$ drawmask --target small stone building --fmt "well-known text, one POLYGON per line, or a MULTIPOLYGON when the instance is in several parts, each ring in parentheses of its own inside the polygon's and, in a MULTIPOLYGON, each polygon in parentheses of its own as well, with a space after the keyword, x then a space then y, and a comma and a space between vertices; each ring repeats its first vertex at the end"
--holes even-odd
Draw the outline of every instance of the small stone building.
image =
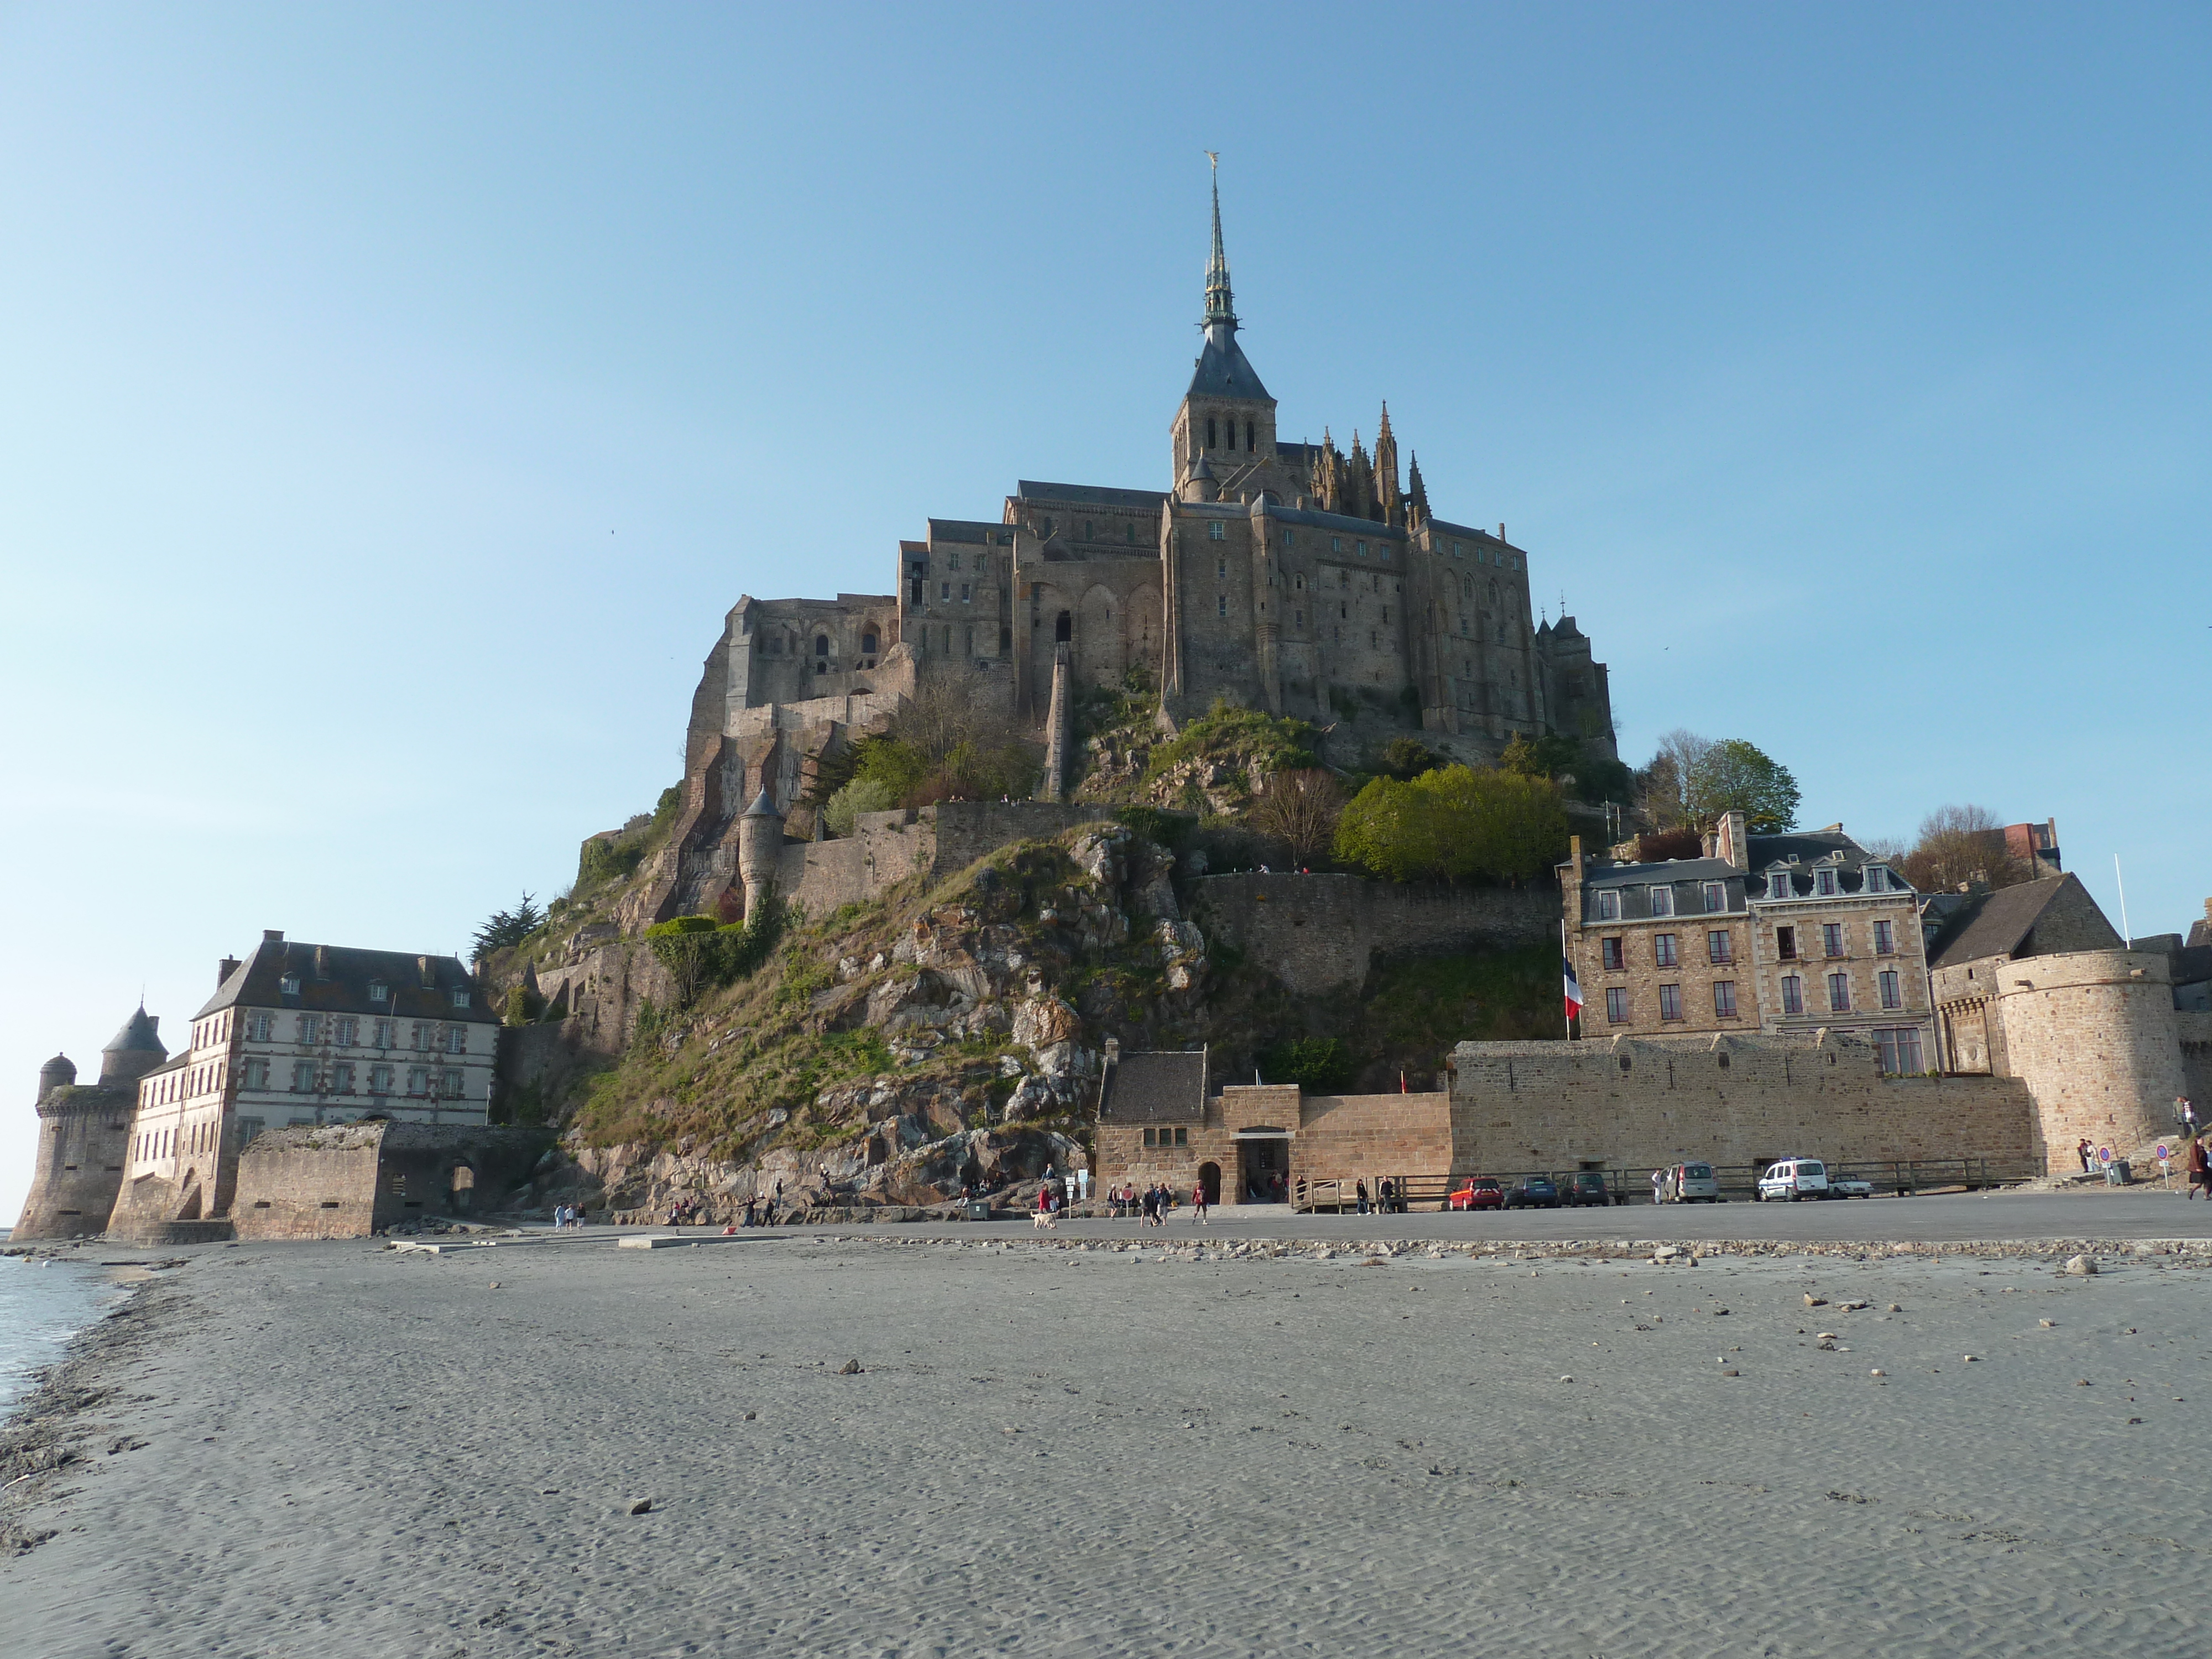
POLYGON ((269 1130, 246 1145, 238 1157, 233 1214, 236 1234, 240 1239, 359 1237, 430 1217, 460 1218, 491 1209, 523 1182, 556 1138, 553 1130, 370 1121, 269 1130))
POLYGON ((77 1085, 76 1065, 58 1053, 40 1068, 34 1106, 39 1120, 39 1140, 33 1184, 10 1236, 15 1242, 100 1236, 106 1231, 125 1175, 141 1079, 164 1063, 167 1053, 158 1035, 159 1020, 140 1007, 105 1048, 97 1084, 77 1085))

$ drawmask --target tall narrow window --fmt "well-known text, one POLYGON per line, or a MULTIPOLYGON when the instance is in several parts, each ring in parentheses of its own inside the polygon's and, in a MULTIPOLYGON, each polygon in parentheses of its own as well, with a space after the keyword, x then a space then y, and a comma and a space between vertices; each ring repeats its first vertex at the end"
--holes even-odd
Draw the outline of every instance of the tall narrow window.
POLYGON ((1216 447, 1217 441, 1216 422, 1214 417, 1209 416, 1206 422, 1206 447, 1209 449, 1216 447))
POLYGON ((1881 972, 1878 976, 1881 1006, 1887 1010, 1895 1010, 1902 1007, 1900 975, 1894 969, 1881 972))
POLYGON ((1792 927, 1779 927, 1776 931, 1778 956, 1783 960, 1795 960, 1797 956, 1796 929, 1792 927))
POLYGON ((1732 936, 1727 930, 1709 931, 1708 940, 1709 963, 1714 965, 1723 965, 1732 962, 1732 936))
POLYGON ((1831 1012, 1849 1012, 1850 1005, 1848 975, 1844 973, 1833 973, 1827 975, 1828 1005, 1831 1012))
POLYGON ((1599 890, 1597 896, 1597 915, 1599 919, 1607 921, 1616 920, 1620 915, 1620 891, 1614 888, 1599 890))
POLYGON ((1703 890, 1705 908, 1707 914, 1724 913, 1727 908, 1727 890, 1724 883, 1713 882, 1704 884, 1703 890))
POLYGON ((1736 1016, 1735 987, 1733 981, 1716 981, 1713 986, 1714 1011, 1717 1018, 1733 1018, 1736 1016))
POLYGON ((295 1092, 314 1092, 315 1068, 313 1062, 302 1060, 295 1062, 293 1073, 293 1088, 295 1092))
POLYGON ((1654 936, 1655 967, 1671 968, 1677 965, 1677 936, 1670 933, 1662 933, 1654 936))
POLYGON ((1232 453, 1237 449, 1237 423, 1233 418, 1227 422, 1226 448, 1232 453))
POLYGON ((1823 955, 1831 958, 1840 957, 1844 955, 1844 928, 1841 923, 1827 923, 1822 925, 1823 955))
POLYGON ((1798 975, 1784 975, 1781 981, 1783 1011, 1785 1015, 1802 1015, 1803 1012, 1802 980, 1798 975))
POLYGON ((1619 936, 1610 936, 1601 939, 1601 963, 1604 969, 1613 971, 1625 970, 1624 941, 1619 936))
POLYGON ((1771 872, 1767 878, 1767 897, 1771 900, 1785 900, 1793 896, 1790 875, 1784 872, 1771 872))
POLYGON ((1256 452, 1255 422, 1248 421, 1246 424, 1246 449, 1248 453, 1256 452))
POLYGON ((1621 987, 1607 988, 1606 994, 1608 1022, 1616 1024, 1628 1023, 1630 1018, 1627 989, 1621 987))
POLYGON ((1679 985, 1668 984, 1658 987, 1661 1020, 1665 1021, 1678 1021, 1681 1018, 1680 988, 1679 985))
POLYGON ((1815 892, 1820 896, 1834 896, 1838 890, 1836 872, 1832 867, 1817 871, 1815 877, 1815 892))
POLYGON ((1649 889, 1650 913, 1653 917, 1671 916, 1674 913, 1674 896, 1671 885, 1654 884, 1649 889))
POLYGON ((1875 947, 1877 954, 1886 956, 1894 954, 1894 926, 1891 921, 1882 920, 1874 922, 1875 947))

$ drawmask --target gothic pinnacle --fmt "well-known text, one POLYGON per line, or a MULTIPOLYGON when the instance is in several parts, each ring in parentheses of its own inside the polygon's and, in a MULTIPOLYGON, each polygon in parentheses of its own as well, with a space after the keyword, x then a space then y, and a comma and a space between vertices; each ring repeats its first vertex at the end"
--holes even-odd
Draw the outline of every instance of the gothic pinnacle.
POLYGON ((1228 264, 1224 246, 1219 213, 1217 152, 1206 151, 1213 173, 1212 192, 1212 244, 1206 274, 1205 325, 1209 328, 1217 324, 1224 324, 1232 330, 1237 325, 1228 264))

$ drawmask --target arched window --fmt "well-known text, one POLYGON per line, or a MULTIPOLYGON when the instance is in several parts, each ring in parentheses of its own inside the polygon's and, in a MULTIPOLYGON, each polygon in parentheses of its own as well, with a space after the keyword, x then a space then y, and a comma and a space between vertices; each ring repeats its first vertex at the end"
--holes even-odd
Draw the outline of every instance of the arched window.
POLYGON ((1058 643, 1072 641, 1072 613, 1063 610, 1056 617, 1054 626, 1054 641, 1058 643))
POLYGON ((1246 424, 1246 449, 1248 453, 1256 452, 1255 423, 1248 421, 1246 424))
POLYGON ((1217 440, 1216 420, 1209 416, 1206 423, 1206 448, 1210 449, 1216 447, 1217 440))
POLYGON ((1231 418, 1227 423, 1226 448, 1232 452, 1237 448, 1237 422, 1231 418))
POLYGON ((814 643, 814 654, 818 658, 826 658, 830 653, 830 644, 826 635, 817 635, 814 643))
POLYGON ((870 629, 863 633, 860 646, 863 655, 873 656, 878 650, 878 636, 873 629, 870 629))

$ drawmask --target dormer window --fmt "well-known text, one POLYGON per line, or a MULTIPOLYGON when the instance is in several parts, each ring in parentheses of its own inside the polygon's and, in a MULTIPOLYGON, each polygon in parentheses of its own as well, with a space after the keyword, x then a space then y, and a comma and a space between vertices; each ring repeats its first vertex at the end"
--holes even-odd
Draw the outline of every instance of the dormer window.
POLYGON ((1709 914, 1723 913, 1727 909, 1727 891, 1724 883, 1714 882, 1704 884, 1703 890, 1705 911, 1709 914))
POLYGON ((1671 884, 1654 884, 1649 889, 1650 915, 1655 917, 1667 917, 1674 915, 1674 893, 1671 884))
POLYGON ((455 1008, 466 1009, 471 1006, 471 992, 467 987, 457 987, 451 989, 451 1003, 455 1008))
POLYGON ((1888 871, 1883 866, 1869 865, 1865 867, 1864 891, 1872 892, 1882 892, 1889 890, 1888 871))
POLYGON ((384 1004, 388 1002, 390 994, 389 986, 383 981, 373 981, 368 988, 368 997, 373 1004, 384 1004))
POLYGON ((1786 872, 1776 871, 1769 873, 1767 877, 1767 897, 1771 900, 1785 900, 1792 896, 1792 887, 1790 875, 1786 872))
POLYGON ((288 973, 280 977, 279 984, 280 993, 288 995, 298 995, 301 988, 300 977, 296 973, 288 973))
POLYGON ((1598 918, 1601 921, 1619 920, 1620 909, 1620 895, 1617 889, 1600 890, 1596 896, 1596 910, 1598 918))
POLYGON ((1834 896, 1838 891, 1837 874, 1833 868, 1822 868, 1815 872, 1815 892, 1819 896, 1834 896))

